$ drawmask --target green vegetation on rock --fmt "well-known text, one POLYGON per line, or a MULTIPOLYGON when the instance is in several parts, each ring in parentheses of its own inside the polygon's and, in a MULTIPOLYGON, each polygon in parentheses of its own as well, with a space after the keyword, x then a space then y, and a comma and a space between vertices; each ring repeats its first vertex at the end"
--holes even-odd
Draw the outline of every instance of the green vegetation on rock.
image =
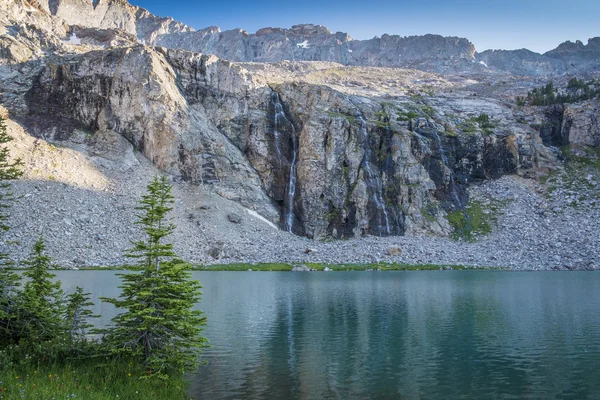
POLYGON ((552 81, 541 87, 535 88, 528 92, 525 98, 521 97, 516 97, 516 103, 520 106, 528 105, 539 106, 547 106, 557 104, 573 103, 593 99, 600 96, 600 81, 593 79, 586 82, 576 78, 571 78, 566 87, 561 89, 554 86, 552 81))
MULTIPOLYGON (((476 269, 478 268, 458 265, 438 264, 415 264, 393 263, 379 262, 381 263, 353 264, 339 264, 317 263, 299 263, 297 264, 308 266, 311 270, 322 271, 328 268, 332 271, 366 271, 370 270, 389 271, 433 270, 457 270, 476 269)), ((199 265, 194 267, 195 270, 200 271, 267 271, 276 272, 291 271, 296 264, 288 263, 234 263, 230 264, 199 265)))
POLYGON ((454 229, 451 238, 455 240, 462 240, 470 242, 474 242, 480 237, 491 233, 493 226, 501 214, 506 203, 501 201, 490 201, 486 203, 475 200, 471 200, 464 210, 460 209, 448 213, 448 221, 454 229))
MULTIPOLYGON (((585 190, 587 199, 597 204, 600 199, 600 190, 597 185, 600 180, 600 148, 585 147, 574 149, 569 145, 560 148, 562 156, 564 157, 564 168, 555 170, 540 178, 541 182, 547 185, 547 192, 550 197, 554 192, 560 189, 568 191, 578 191, 585 190)), ((574 199, 568 204, 574 207, 579 205, 578 199, 574 199)))

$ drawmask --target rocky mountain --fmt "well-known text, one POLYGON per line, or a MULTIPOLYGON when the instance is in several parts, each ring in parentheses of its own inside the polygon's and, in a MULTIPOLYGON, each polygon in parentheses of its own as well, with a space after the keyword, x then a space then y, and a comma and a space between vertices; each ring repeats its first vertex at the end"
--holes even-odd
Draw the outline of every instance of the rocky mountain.
MULTIPOLYGON (((586 154, 587 148, 600 146, 599 101, 552 107, 516 107, 513 97, 540 83, 537 75, 556 76, 568 71, 567 64, 589 71, 596 70, 596 40, 587 45, 563 46, 545 56, 526 51, 477 53, 468 40, 431 35, 404 38, 386 35, 366 41, 353 41, 349 36, 314 25, 298 25, 289 30, 266 28, 251 36, 243 31, 220 32, 217 27, 196 31, 171 19, 157 17, 122 0, 88 2, 83 0, 7 0, 0 3, 0 55, 1 101, 16 128, 37 139, 23 139, 23 154, 34 162, 39 140, 74 149, 104 175, 97 190, 108 195, 91 208, 120 213, 109 205, 128 195, 124 182, 149 173, 151 167, 140 167, 139 155, 143 155, 153 167, 172 176, 176 184, 218 197, 227 208, 249 213, 260 224, 280 227, 283 240, 306 248, 306 242, 293 242, 289 233, 314 239, 376 237, 446 237, 457 229, 453 221, 469 214, 475 186, 508 175, 532 179, 561 167, 561 153, 554 147, 569 144, 586 154), (130 172, 122 174, 111 170, 123 168, 130 172)), ((206 257, 221 258, 218 244, 251 240, 247 237, 232 239, 217 225, 199 230, 196 216, 201 196, 187 195, 179 215, 188 235, 216 242, 201 255, 188 248, 191 261, 206 262, 206 257)), ((44 173, 55 161, 28 170, 28 178, 35 181, 61 181, 78 188, 85 181, 76 178, 77 168, 44 173)), ((565 258, 572 266, 598 254, 597 243, 593 240, 565 258)), ((118 264, 119 258, 100 256, 87 250, 87 242, 76 249, 80 258, 118 264)), ((88 223, 68 217, 69 233, 75 237, 90 235, 88 223)), ((17 226, 28 226, 27 211, 17 212, 17 226)), ((14 241, 23 242, 25 234, 16 229, 14 241)), ((53 196, 60 196, 60 189, 47 185, 53 196)), ((126 215, 107 220, 117 225, 126 215)), ((114 227, 116 237, 128 233, 114 227)), ((501 240, 514 241, 514 232, 501 240)), ((538 243, 538 237, 522 240, 538 243)))
POLYGON ((600 66, 600 38, 590 39, 588 44, 567 42, 542 55, 525 49, 509 51, 491 49, 478 54, 472 43, 463 38, 432 35, 401 37, 397 35, 385 35, 367 40, 354 40, 346 33, 340 32, 332 33, 326 27, 311 24, 295 25, 291 29, 273 28, 264 28, 251 35, 239 28, 222 32, 218 27, 209 27, 198 31, 170 18, 157 17, 146 10, 129 4, 126 0, 31 0, 24 9, 42 11, 59 18, 71 26, 71 31, 79 38, 85 38, 89 36, 76 27, 96 28, 105 31, 104 35, 117 35, 114 31, 145 44, 216 55, 221 58, 236 62, 321 61, 334 62, 349 66, 369 66, 410 68, 439 73, 496 73, 534 76, 597 72, 600 66))

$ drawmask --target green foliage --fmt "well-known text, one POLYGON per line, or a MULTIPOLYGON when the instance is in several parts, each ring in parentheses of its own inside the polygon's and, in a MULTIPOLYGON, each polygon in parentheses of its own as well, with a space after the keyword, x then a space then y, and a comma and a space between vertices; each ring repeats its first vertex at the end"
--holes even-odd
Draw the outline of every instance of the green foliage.
POLYGON ((66 316, 65 314, 66 325, 69 330, 69 339, 72 344, 80 343, 85 341, 85 331, 94 326, 88 322, 90 318, 96 318, 100 316, 93 314, 93 312, 88 308, 94 305, 90 298, 90 293, 84 293, 83 288, 78 286, 75 291, 67 296, 66 316))
POLYGON ((347 119, 350 124, 354 124, 356 121, 356 119, 354 115, 346 114, 338 112, 328 112, 328 115, 333 118, 340 117, 347 119))
MULTIPOLYGON (((547 185, 547 191, 548 195, 560 188, 576 192, 585 189, 587 199, 593 203, 598 204, 600 200, 600 189, 595 182, 600 181, 600 149, 591 147, 585 147, 574 150, 568 145, 560 149, 564 159, 564 168, 562 169, 553 171, 546 176, 539 179, 547 185)), ((568 205, 573 207, 578 206, 578 201, 574 200, 568 205)))
POLYGON ((592 99, 600 96, 600 81, 593 79, 587 82, 576 78, 571 78, 565 88, 561 89, 554 86, 552 81, 541 87, 535 88, 528 92, 526 98, 516 97, 516 104, 520 106, 527 104, 537 106, 547 106, 557 104, 573 103, 592 99))
MULTIPOLYGON (((23 163, 20 159, 12 160, 10 155, 10 151, 7 145, 13 140, 8 134, 6 124, 4 118, 0 117, 0 234, 8 231, 9 227, 7 224, 8 215, 6 210, 14 200, 14 196, 11 190, 8 181, 17 179, 23 174, 22 167, 23 163)), ((13 264, 9 259, 8 255, 4 252, 0 251, 0 270, 10 266, 13 264)), ((0 271, 0 280, 2 280, 2 272, 0 271)), ((2 282, 0 282, 0 289, 2 286, 2 282)))
POLYGON ((122 359, 111 359, 109 364, 104 358, 100 359, 96 358, 81 360, 71 360, 64 362, 48 362, 41 359, 32 360, 22 365, 1 366, 3 359, 9 359, 8 350, 0 351, 0 399, 78 399, 86 400, 143 399, 153 399, 186 400, 191 398, 186 394, 187 384, 183 376, 173 377, 167 381, 155 380, 150 381, 137 379, 141 375, 147 373, 134 360, 122 359))
POLYGON ((451 238, 455 240, 464 240, 470 242, 476 241, 478 237, 484 236, 490 233, 493 225, 501 214, 502 210, 506 203, 498 201, 491 201, 486 204, 479 201, 470 201, 466 208, 453 211, 448 214, 448 221, 454 229, 451 238))
POLYGON ((54 275, 49 270, 54 267, 50 258, 44 254, 45 244, 41 236, 34 245, 30 258, 23 263, 27 268, 23 274, 24 278, 30 278, 25 284, 21 297, 21 313, 19 320, 20 338, 32 342, 40 342, 56 340, 63 332, 63 292, 59 281, 53 282, 54 275))
POLYGON ((192 309, 200 300, 201 295, 199 282, 191 280, 191 266, 177 258, 172 245, 163 241, 176 227, 165 220, 167 213, 172 209, 173 197, 170 193, 171 187, 163 177, 154 179, 148 187, 148 193, 144 195, 137 209, 143 212, 138 217, 137 224, 142 225, 146 240, 132 241, 133 247, 126 255, 131 258, 138 260, 138 264, 129 268, 134 273, 120 274, 123 280, 122 293, 120 299, 106 298, 102 299, 125 311, 113 318, 114 326, 104 331, 104 341, 109 352, 114 355, 135 358, 152 373, 143 377, 154 376, 163 379, 169 378, 169 374, 178 374, 196 369, 199 350, 206 346, 206 339, 201 336, 202 326, 206 324, 206 320, 201 311, 192 309))
POLYGON ((437 207, 435 204, 431 203, 426 203, 421 210, 421 213, 425 219, 426 219, 430 222, 435 222, 437 218, 436 219, 437 211, 437 207))
POLYGON ((404 112, 399 110, 398 113, 397 121, 406 122, 416 118, 419 116, 415 111, 411 110, 404 112))

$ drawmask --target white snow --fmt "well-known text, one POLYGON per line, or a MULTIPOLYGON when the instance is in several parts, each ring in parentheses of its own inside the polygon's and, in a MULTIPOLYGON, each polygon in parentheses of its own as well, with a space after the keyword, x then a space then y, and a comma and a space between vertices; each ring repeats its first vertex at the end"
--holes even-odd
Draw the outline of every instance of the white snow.
POLYGON ((307 40, 305 40, 302 42, 297 44, 297 47, 305 49, 311 48, 310 47, 307 40))
POLYGON ((26 10, 24 11, 33 12, 37 12, 39 11, 30 5, 26 3, 24 9, 26 10))
POLYGON ((487 64, 483 61, 478 62, 485 67, 488 68, 489 68, 487 64))
POLYGON ((69 39, 69 40, 66 41, 67 43, 77 45, 81 44, 81 40, 79 39, 75 33, 72 33, 69 39))
POLYGON ((245 211, 252 216, 264 222, 273 228, 277 230, 278 230, 278 227, 270 221, 265 218, 256 212, 252 210, 245 208, 245 211))

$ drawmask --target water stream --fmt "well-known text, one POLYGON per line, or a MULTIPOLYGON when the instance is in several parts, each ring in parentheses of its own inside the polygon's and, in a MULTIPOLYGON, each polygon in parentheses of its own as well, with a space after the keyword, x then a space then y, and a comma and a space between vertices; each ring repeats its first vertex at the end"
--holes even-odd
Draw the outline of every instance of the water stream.
POLYGON ((449 170, 449 185, 452 199, 457 207, 462 208, 462 204, 458 195, 457 189, 456 188, 454 172, 452 168, 450 168, 447 156, 443 147, 442 142, 436 129, 432 127, 431 131, 435 139, 438 149, 440 156, 444 166, 449 170))
POLYGON ((280 131, 280 127, 282 122, 288 123, 291 128, 292 158, 290 162, 289 176, 285 195, 283 211, 283 227, 288 232, 292 232, 295 218, 294 209, 294 201, 297 184, 297 170, 298 142, 294 125, 289 120, 286 116, 278 93, 272 91, 272 99, 274 106, 274 126, 273 131, 275 152, 280 166, 282 165, 283 156, 281 148, 282 142, 285 139, 280 131))
POLYGON ((374 169, 371 161, 372 157, 372 150, 369 142, 369 138, 367 128, 367 123, 361 113, 357 109, 356 114, 356 118, 361 122, 361 135, 360 140, 365 153, 363 160, 363 170, 365 173, 365 180, 371 198, 376 205, 377 213, 377 228, 380 235, 384 233, 389 236, 392 232, 387 206, 383 194, 383 187, 381 179, 376 170, 374 169))

